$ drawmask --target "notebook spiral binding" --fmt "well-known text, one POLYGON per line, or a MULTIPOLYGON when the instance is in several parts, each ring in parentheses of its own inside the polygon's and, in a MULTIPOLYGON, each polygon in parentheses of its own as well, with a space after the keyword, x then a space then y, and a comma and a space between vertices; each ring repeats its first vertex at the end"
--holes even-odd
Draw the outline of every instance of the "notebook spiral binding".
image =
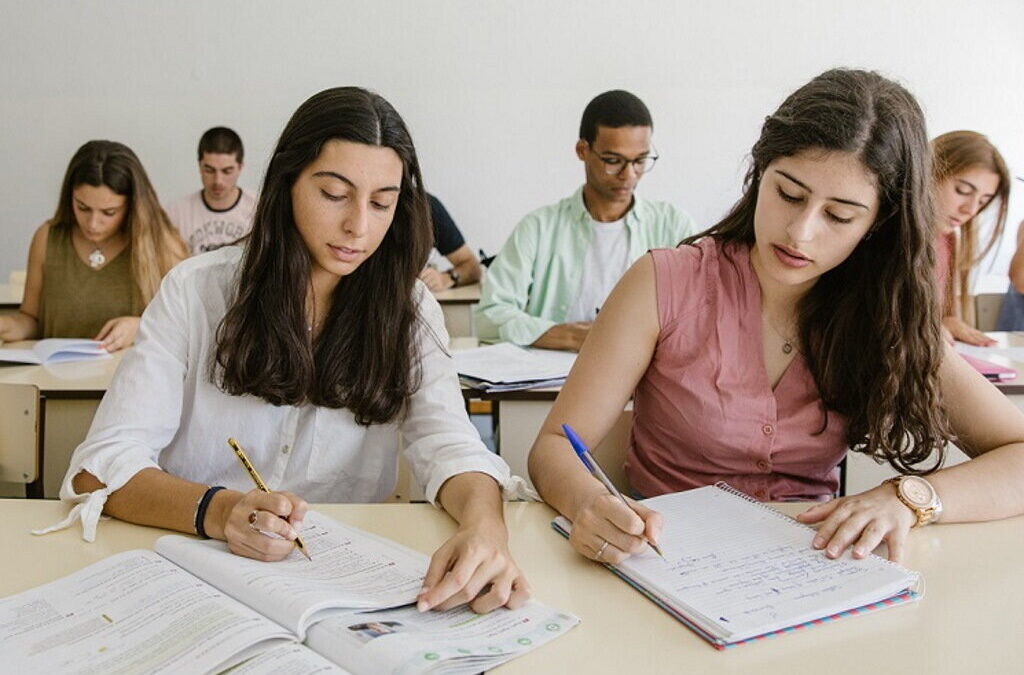
MULTIPOLYGON (((735 488, 723 481, 719 481, 713 486, 726 493, 747 501, 776 516, 782 519, 798 525, 811 533, 817 532, 814 528, 774 509, 757 500, 749 495, 735 488)), ((919 581, 919 595, 924 596, 924 585, 922 576, 886 558, 870 553, 870 555, 908 574, 912 574, 916 575, 919 581)))

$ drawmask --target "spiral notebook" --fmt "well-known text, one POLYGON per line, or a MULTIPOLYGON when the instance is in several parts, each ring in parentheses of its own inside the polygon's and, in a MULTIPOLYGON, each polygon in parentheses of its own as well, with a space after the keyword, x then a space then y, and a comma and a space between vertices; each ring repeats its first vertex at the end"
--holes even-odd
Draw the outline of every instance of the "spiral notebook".
MULTIPOLYGON (((720 650, 815 625, 916 600, 920 597, 921 575, 874 555, 856 561, 849 553, 834 561, 811 547, 812 529, 720 482, 713 486, 643 500, 643 504, 664 514, 665 528, 659 541, 665 560, 649 550, 609 569, 720 650)), ((551 524, 556 531, 568 537, 572 523, 560 516, 551 524)))

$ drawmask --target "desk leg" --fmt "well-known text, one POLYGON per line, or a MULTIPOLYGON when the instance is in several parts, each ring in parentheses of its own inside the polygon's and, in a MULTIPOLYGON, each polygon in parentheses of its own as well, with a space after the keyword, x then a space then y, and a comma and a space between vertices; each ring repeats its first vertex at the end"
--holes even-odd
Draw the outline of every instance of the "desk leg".
POLYGON ((554 401, 517 401, 495 401, 491 404, 497 408, 500 421, 498 428, 498 450, 503 459, 508 463, 513 474, 523 477, 530 485, 527 463, 529 452, 554 401))
POLYGON ((42 429, 43 441, 42 475, 43 479, 43 497, 58 499, 61 484, 69 466, 71 455, 80 443, 85 439, 100 401, 99 399, 63 399, 45 398, 45 425, 42 429))

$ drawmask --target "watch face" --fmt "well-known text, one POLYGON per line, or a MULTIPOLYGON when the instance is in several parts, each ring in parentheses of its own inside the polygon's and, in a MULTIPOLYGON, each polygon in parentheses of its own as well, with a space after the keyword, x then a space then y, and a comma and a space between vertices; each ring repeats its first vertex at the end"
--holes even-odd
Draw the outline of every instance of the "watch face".
POLYGON ((904 497, 911 503, 918 507, 927 507, 932 503, 934 494, 931 485, 923 479, 913 476, 904 478, 900 485, 900 489, 904 497))

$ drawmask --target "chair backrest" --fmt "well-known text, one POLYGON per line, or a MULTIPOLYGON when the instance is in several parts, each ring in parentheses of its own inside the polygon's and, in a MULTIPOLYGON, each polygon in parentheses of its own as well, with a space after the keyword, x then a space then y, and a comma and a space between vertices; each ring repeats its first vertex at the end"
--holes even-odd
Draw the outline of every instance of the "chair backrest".
POLYGON ((633 415, 632 409, 623 411, 618 420, 604 439, 591 453, 616 487, 625 494, 630 494, 630 489, 624 468, 624 462, 628 445, 633 415))
POLYGON ((998 320, 1005 294, 999 293, 992 293, 988 294, 980 294, 975 296, 975 307, 976 327, 980 330, 984 332, 992 331, 996 330, 998 320))
POLYGON ((14 384, 0 384, 0 482, 21 483, 33 483, 39 476, 39 434, 40 396, 38 388, 32 385, 14 384))

